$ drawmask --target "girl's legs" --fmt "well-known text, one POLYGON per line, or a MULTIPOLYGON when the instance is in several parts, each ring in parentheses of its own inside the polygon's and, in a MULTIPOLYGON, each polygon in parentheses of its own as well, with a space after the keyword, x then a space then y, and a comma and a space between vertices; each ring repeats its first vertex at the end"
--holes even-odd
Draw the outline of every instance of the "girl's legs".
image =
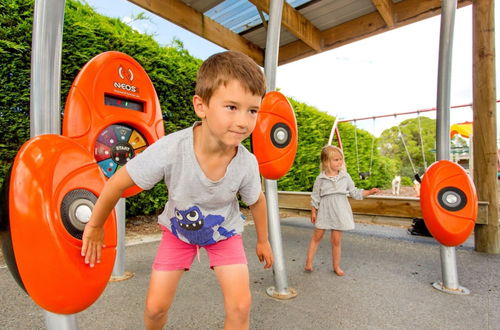
POLYGON ((144 315, 144 320, 145 328, 149 330, 158 329, 163 329, 163 328, 167 321, 168 311, 174 299, 178 284, 185 270, 163 271, 153 270, 151 274, 150 283, 148 290, 144 315))
POLYGON ((338 230, 332 230, 331 234, 332 254, 332 260, 333 270, 338 276, 342 276, 345 275, 344 271, 340 268, 341 254, 341 244, 342 236, 343 232, 338 230))
POLYGON ((217 278, 220 284, 224 299, 224 306, 226 315, 224 327, 225 330, 232 329, 249 329, 249 319, 251 304, 251 295, 249 281, 249 275, 248 266, 245 264, 234 264, 232 265, 216 266, 214 269, 217 278))
POLYGON ((324 235, 325 231, 324 229, 319 229, 315 228, 309 246, 307 254, 306 263, 304 269, 307 271, 312 271, 313 269, 313 261, 319 244, 324 235))

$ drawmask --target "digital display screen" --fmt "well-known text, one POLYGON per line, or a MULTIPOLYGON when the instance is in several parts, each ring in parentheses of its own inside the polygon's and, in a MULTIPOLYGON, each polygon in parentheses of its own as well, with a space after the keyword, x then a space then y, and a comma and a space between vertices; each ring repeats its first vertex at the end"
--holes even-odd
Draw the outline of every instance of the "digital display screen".
POLYGON ((119 97, 111 95, 105 94, 104 101, 105 105, 113 106, 131 110, 143 112, 144 105, 143 102, 137 101, 119 97))

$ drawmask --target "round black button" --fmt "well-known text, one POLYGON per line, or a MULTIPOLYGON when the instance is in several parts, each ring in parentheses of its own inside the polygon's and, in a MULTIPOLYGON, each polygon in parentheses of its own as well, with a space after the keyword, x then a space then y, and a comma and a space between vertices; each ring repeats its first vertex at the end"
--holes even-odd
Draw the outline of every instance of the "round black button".
POLYGON ((135 154, 133 148, 129 143, 125 142, 120 142, 118 143, 112 147, 111 152, 111 157, 115 163, 122 166, 126 164, 129 160, 133 158, 135 154))

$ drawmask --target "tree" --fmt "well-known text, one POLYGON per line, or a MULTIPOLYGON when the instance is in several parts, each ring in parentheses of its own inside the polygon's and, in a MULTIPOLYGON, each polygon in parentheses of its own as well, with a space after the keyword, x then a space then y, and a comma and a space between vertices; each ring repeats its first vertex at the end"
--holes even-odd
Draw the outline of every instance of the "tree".
POLYGON ((425 117, 420 117, 420 129, 419 126, 419 118, 408 119, 402 122, 397 126, 392 127, 382 132, 381 137, 380 151, 382 155, 394 160, 398 169, 397 173, 410 178, 414 177, 415 172, 421 175, 425 172, 426 167, 425 164, 430 165, 435 159, 436 120, 425 117), (422 154, 422 142, 424 152, 422 154), (408 150, 408 154, 405 148, 405 144, 408 150))

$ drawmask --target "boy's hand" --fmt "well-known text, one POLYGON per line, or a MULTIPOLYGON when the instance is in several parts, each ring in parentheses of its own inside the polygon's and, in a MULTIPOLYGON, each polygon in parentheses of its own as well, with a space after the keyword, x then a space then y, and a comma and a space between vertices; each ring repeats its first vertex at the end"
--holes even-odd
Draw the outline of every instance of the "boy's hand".
POLYGON ((265 240, 267 241, 261 243, 257 243, 256 249, 256 253, 258 257, 260 262, 265 262, 264 268, 266 269, 271 267, 274 263, 272 251, 270 244, 268 240, 265 240))
POLYGON ((98 227, 87 224, 85 227, 82 237, 82 247, 81 254, 84 258, 85 263, 90 265, 90 267, 94 267, 95 263, 100 263, 101 259, 101 251, 104 246, 103 242, 104 240, 104 231, 103 227, 98 227))
POLYGON ((378 188, 372 188, 373 189, 370 189, 369 193, 371 194, 369 195, 375 194, 380 192, 380 189, 378 188))

